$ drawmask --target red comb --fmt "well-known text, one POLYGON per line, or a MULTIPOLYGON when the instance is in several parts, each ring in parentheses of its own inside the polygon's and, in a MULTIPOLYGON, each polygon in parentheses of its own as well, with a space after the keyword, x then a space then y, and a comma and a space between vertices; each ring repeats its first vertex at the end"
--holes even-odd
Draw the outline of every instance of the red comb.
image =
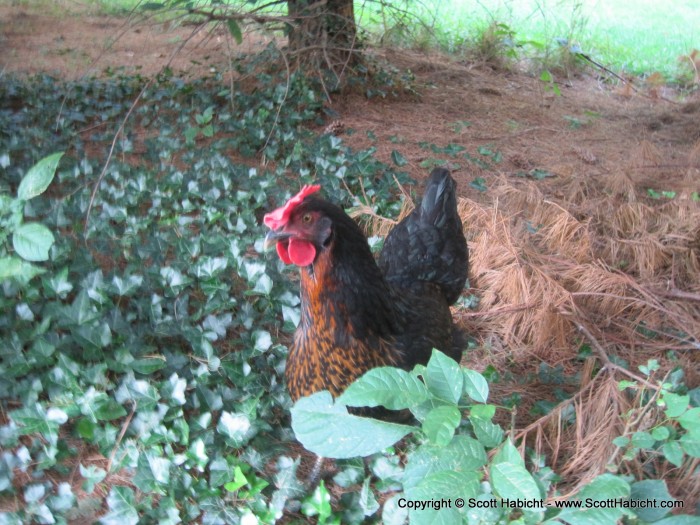
POLYGON ((278 208, 264 216, 264 224, 271 229, 275 230, 286 224, 295 207, 301 203, 306 197, 320 190, 321 186, 319 185, 305 185, 295 196, 289 199, 283 207, 278 208))

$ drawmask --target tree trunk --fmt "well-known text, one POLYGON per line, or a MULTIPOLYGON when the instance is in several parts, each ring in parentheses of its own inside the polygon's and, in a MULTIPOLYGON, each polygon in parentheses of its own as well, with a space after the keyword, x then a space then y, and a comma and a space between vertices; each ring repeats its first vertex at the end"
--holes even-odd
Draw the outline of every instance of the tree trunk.
POLYGON ((287 0, 288 13, 295 21, 288 33, 290 52, 300 64, 316 68, 328 69, 340 74, 355 59, 357 46, 356 39, 357 34, 354 16, 354 7, 353 0, 287 0))

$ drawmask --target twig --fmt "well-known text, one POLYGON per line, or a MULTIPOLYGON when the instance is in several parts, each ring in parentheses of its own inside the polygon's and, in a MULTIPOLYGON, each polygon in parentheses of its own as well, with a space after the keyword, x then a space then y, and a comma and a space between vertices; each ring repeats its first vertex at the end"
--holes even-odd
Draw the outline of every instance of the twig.
POLYGON ((107 467, 107 472, 111 471, 112 464, 116 454, 118 448, 125 434, 136 411, 138 403, 134 401, 132 406, 132 410, 123 423, 122 428, 109 457, 107 467))
POLYGON ((587 337, 593 346, 594 349, 603 363, 603 369, 607 369, 617 371, 629 377, 655 391, 659 391, 659 387, 649 382, 643 378, 631 372, 623 367, 612 362, 605 351, 602 346, 587 328, 582 323, 575 321, 576 328, 587 337))

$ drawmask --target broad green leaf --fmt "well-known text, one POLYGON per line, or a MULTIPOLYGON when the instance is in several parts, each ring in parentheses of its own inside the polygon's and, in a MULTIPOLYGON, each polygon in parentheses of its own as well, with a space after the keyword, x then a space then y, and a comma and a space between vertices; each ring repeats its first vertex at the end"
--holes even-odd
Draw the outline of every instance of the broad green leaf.
POLYGON ((456 435, 446 447, 439 447, 428 444, 424 445, 409 455, 403 478, 403 484, 405 489, 416 486, 429 475, 442 471, 470 472, 479 470, 487 461, 487 456, 483 446, 476 440, 465 435, 456 435))
POLYGON ((392 160, 396 166, 400 167, 405 166, 408 162, 406 158, 399 152, 396 150, 392 150, 391 155, 392 160))
POLYGON ((677 467, 682 466, 684 454, 683 449, 680 443, 676 441, 669 441, 671 442, 664 443, 661 450, 668 461, 677 467))
POLYGON ((695 407, 688 410, 681 415, 678 419, 678 421, 684 429, 688 430, 689 433, 700 439, 700 407, 695 407))
POLYGON ((359 407, 365 406, 370 407, 383 406, 392 410, 400 410, 413 407, 425 401, 430 396, 424 383, 417 377, 403 370, 390 367, 380 367, 372 369, 352 383, 338 399, 339 402, 348 406, 359 407))
POLYGON ((665 426, 662 426, 655 428, 651 431, 651 435, 655 440, 659 441, 663 441, 667 439, 670 435, 670 429, 665 426))
POLYGON ((689 407, 690 395, 680 395, 672 393, 664 393, 663 400, 666 405, 665 414, 667 418, 675 418, 681 416, 689 407))
POLYGON ((654 446, 655 440, 649 432, 636 432, 632 435, 631 440, 632 446, 640 448, 650 448, 654 446))
POLYGON ((459 472, 444 470, 430 475, 425 478, 416 486, 406 490, 406 500, 414 503, 426 502, 424 509, 416 508, 409 510, 411 524, 426 524, 443 523, 448 524, 461 523, 460 511, 453 502, 459 498, 466 500, 477 496, 480 491, 480 475, 475 472, 459 472), (447 505, 445 500, 451 500, 451 504, 447 505))
POLYGON ((449 402, 457 403, 462 393, 464 377, 458 363, 443 353, 434 349, 431 357, 426 368, 426 373, 425 380, 430 391, 439 398, 449 402))
POLYGON ((490 420, 494 417, 496 409, 495 405, 475 405, 470 408, 469 413, 471 417, 479 418, 485 420, 490 420))
POLYGON ((631 485, 630 501, 653 501, 657 502, 655 507, 641 507, 632 509, 635 514, 642 520, 646 522, 654 522, 666 516, 669 512, 668 503, 676 501, 668 492, 665 481, 661 480, 653 480, 649 479, 636 482, 631 485), (664 507, 661 507, 661 502, 665 502, 664 507))
POLYGON ((490 421, 475 417, 470 416, 469 419, 477 439, 486 447, 496 447, 502 442, 504 433, 500 426, 495 424, 490 421))
POLYGON ((423 431, 431 442, 439 446, 445 446, 452 440, 455 431, 461 420, 461 415, 457 407, 453 406, 441 406, 435 408, 428 413, 422 424, 423 431))
MULTIPOLYGON (((589 499, 593 501, 602 501, 620 498, 625 499, 629 498, 631 491, 629 484, 623 479, 612 474, 602 474, 581 489, 575 499, 584 502, 589 499)), ((562 522, 574 525, 599 525, 603 523, 618 523, 626 511, 620 507, 611 506, 589 508, 585 506, 577 509, 571 508, 562 510, 557 516, 557 524, 562 522)))
POLYGON ((323 391, 297 401, 291 410, 293 428, 296 437, 305 448, 321 456, 332 458, 347 458, 370 455, 383 450, 414 430, 414 427, 385 422, 349 414, 343 404, 334 404, 330 393, 323 391))
POLYGON ((495 493, 502 498, 512 500, 518 499, 523 500, 528 500, 539 499, 542 497, 536 482, 530 473, 521 464, 503 462, 491 466, 490 471, 490 479, 495 493))
POLYGON ((48 156, 41 160, 30 169, 23 178, 19 186, 17 195, 19 199, 25 200, 29 200, 43 193, 54 178, 55 172, 63 153, 59 152, 48 156))
POLYGON ((18 227, 14 232, 12 236, 13 247, 19 256, 28 261, 35 262, 44 261, 48 260, 49 250, 55 241, 52 233, 47 227, 39 223, 25 223, 18 227))
POLYGON ((5 257, 0 259, 0 282, 10 278, 14 278, 24 282, 27 282, 37 275, 45 273, 44 269, 35 266, 18 257, 5 257))
POLYGON ((492 460, 492 464, 505 463, 518 464, 524 467, 526 466, 519 451, 509 439, 500 448, 492 460))
POLYGON ((468 369, 463 369, 464 377, 464 393, 471 399, 479 403, 486 403, 489 393, 489 387, 485 378, 478 372, 468 369))
POLYGON ((681 437, 679 441, 684 451, 690 456, 696 458, 700 458, 700 437, 697 437, 690 434, 686 434, 681 437))

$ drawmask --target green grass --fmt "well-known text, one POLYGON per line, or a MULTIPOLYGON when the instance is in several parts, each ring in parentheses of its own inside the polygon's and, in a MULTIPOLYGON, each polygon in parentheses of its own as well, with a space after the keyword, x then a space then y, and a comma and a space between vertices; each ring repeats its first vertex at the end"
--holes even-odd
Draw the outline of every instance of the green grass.
MULTIPOLYGON (((493 22, 505 24, 515 33, 516 42, 531 42, 554 49, 558 46, 557 39, 565 39, 596 60, 618 71, 636 74, 644 74, 657 71, 669 77, 677 77, 679 72, 679 57, 688 54, 694 48, 700 48, 700 4, 695 0, 670 0, 664 3, 653 0, 637 0, 633 2, 626 0, 425 0, 419 3, 411 0, 394 3, 409 6, 433 27, 435 37, 443 48, 449 51, 457 51, 474 40, 493 22)), ((365 13, 365 18, 376 22, 379 17, 365 13)), ((685 62, 681 66, 686 69, 689 64, 685 62)), ((533 45, 530 52, 536 49, 533 45)))
MULTIPOLYGON (((420 26, 413 17, 405 18, 407 30, 403 32, 395 27, 392 34, 399 32, 405 36, 400 42, 422 46, 434 45, 436 38, 440 47, 449 52, 459 52, 472 45, 491 23, 503 23, 514 32, 516 43, 524 44, 523 53, 530 56, 537 55, 546 62, 556 56, 558 39, 564 39, 598 61, 614 70, 639 75, 660 72, 668 78, 674 78, 691 73, 688 62, 679 59, 700 46, 700 3, 696 0, 634 0, 392 0, 391 5, 418 15, 432 31, 414 31, 420 26)), ((364 26, 374 31, 386 24, 392 26, 392 20, 385 10, 383 14, 378 1, 357 0, 356 15, 364 26)), ((89 0, 112 13, 142 4, 145 0, 89 0)), ((228 3, 241 3, 237 0, 228 3)))

